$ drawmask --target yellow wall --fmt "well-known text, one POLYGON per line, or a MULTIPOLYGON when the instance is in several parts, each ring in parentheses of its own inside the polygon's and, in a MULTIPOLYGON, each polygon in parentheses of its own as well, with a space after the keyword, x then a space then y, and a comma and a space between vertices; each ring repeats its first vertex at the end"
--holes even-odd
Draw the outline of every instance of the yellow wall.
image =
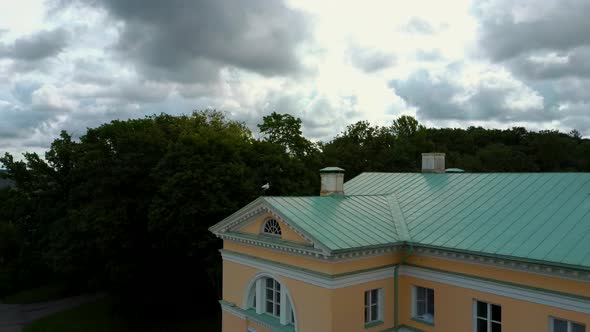
POLYGON ((266 214, 261 216, 239 228, 240 232, 258 235, 260 232, 262 225, 268 218, 272 218, 278 221, 281 228, 282 238, 283 240, 301 243, 310 243, 294 231, 287 225, 282 221, 274 217, 270 214, 266 214))
POLYGON ((393 254, 389 253, 378 256, 359 258, 344 261, 332 262, 317 258, 306 257, 251 245, 240 244, 226 240, 224 243, 224 249, 233 251, 282 263, 301 267, 306 269, 329 274, 338 274, 390 265, 398 263, 401 256, 400 254, 393 254))
POLYGON ((543 332, 548 331, 548 322, 549 316, 561 318, 583 323, 590 329, 590 315, 565 310, 543 305, 459 287, 406 276, 399 276, 399 283, 400 290, 399 299, 399 315, 400 323, 429 332, 439 331, 472 332, 472 305, 474 299, 499 305, 502 307, 502 332, 508 332, 543 332), (434 289, 435 295, 435 318, 434 327, 411 319, 411 289, 412 285, 420 286, 434 289))
POLYGON ((334 316, 333 317, 333 331, 340 331, 344 332, 351 331, 365 331, 369 332, 378 331, 393 327, 394 299, 394 277, 384 279, 333 290, 333 296, 332 303, 334 316), (379 288, 383 289, 383 318, 384 324, 365 329, 364 324, 364 297, 365 291, 379 288))
POLYGON ((246 321, 232 314, 225 311, 222 311, 222 332, 231 332, 246 331, 246 321))
MULTIPOLYGON (((253 321, 248 321, 248 323, 247 323, 249 327, 254 327, 257 331, 262 332, 272 332, 271 330, 266 328, 259 324, 253 321)), ((241 330, 237 332, 241 332, 243 330, 241 330)), ((227 331, 222 331, 225 332, 227 331)))
POLYGON ((516 271, 477 264, 473 264, 457 261, 417 255, 413 255, 408 259, 408 263, 449 271, 498 280, 556 291, 586 296, 590 297, 590 286, 588 282, 579 281, 568 279, 533 273, 516 271))
MULTIPOLYGON (((582 323, 590 330, 590 315, 555 308, 543 305, 407 276, 399 275, 399 323, 417 328, 429 332, 439 331, 470 332, 472 328, 472 307, 474 299, 497 304, 502 306, 502 323, 504 332, 547 331, 549 315, 582 323), (435 289, 435 325, 431 326, 411 319, 411 285, 428 287, 435 289)), ((297 318, 299 332, 316 331, 358 332, 362 331, 373 332, 392 327, 394 307, 393 278, 380 280, 338 289, 327 289, 284 277, 279 276, 291 295, 297 318), (384 296, 384 324, 367 329, 364 328, 364 291, 376 288, 383 288, 384 296)), ((542 275, 425 256, 412 255, 407 261, 411 264, 443 270, 580 295, 590 296, 590 283, 565 279, 542 275)), ((294 255, 254 246, 225 241, 224 248, 233 251, 282 263, 331 274, 335 274, 394 264, 399 261, 400 254, 389 254, 340 262, 330 262, 319 259, 294 255)), ((258 270, 241 264, 223 261, 223 299, 242 307, 247 286, 258 270)), ((246 324, 250 324, 262 332, 268 331, 253 323, 223 314, 223 332, 245 331, 246 324)))
MULTIPOLYGON (((299 332, 310 331, 332 331, 332 290, 327 289, 288 278, 279 276, 276 279, 284 284, 290 294, 295 313, 297 318, 299 332)), ((244 265, 226 261, 223 261, 223 300, 231 302, 241 307, 244 299, 245 293, 249 283, 259 271, 244 265)), ((224 329, 224 332, 237 332, 243 330, 237 330, 233 331, 224 329)))
MULTIPOLYGON (((337 289, 328 289, 324 288, 286 277, 277 276, 277 279, 283 283, 289 292, 296 316, 298 332, 315 331, 327 331, 352 332, 363 331, 370 332, 379 331, 393 326, 394 299, 393 278, 389 278, 337 289), (383 288, 383 318, 384 324, 364 329, 364 291, 377 288, 383 288)), ((258 270, 241 264, 223 261, 223 299, 241 307, 250 281, 254 278, 258 270)), ((238 324, 235 319, 227 319, 224 313, 223 332, 245 331, 246 322, 239 319, 243 324, 238 324), (226 329, 225 326, 237 327, 237 330, 226 329)), ((248 324, 262 332, 267 330, 252 322, 248 322, 248 324)))

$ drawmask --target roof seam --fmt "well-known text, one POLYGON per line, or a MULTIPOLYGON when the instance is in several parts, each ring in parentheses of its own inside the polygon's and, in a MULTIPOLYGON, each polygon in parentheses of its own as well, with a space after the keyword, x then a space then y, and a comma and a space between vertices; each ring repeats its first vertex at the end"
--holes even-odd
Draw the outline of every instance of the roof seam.
POLYGON ((399 238, 405 242, 411 242, 412 240, 408 231, 408 228, 402 211, 399 205, 396 194, 395 193, 390 195, 386 196, 389 207, 392 220, 399 238))

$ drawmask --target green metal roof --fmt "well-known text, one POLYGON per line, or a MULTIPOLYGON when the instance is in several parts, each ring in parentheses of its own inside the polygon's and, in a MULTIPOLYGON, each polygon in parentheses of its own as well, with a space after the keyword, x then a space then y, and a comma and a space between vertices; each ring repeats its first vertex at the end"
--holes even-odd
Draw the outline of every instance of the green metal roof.
POLYGON ((306 197, 263 197, 265 201, 286 220, 293 222, 315 240, 326 246, 331 250, 347 249, 359 247, 376 246, 400 241, 395 225, 392 220, 389 204, 386 196, 310 196, 306 197))
POLYGON ((299 228, 302 232, 332 251, 339 251, 406 242, 421 245, 488 255, 539 261, 590 268, 590 173, 385 173, 364 173, 345 183, 345 196, 277 197, 261 197, 256 202, 264 202, 293 226, 299 228))
POLYGON ((394 193, 397 197, 407 225, 411 242, 430 246, 502 256, 508 256, 557 263, 590 267, 590 173, 474 173, 452 174, 364 173, 345 184, 345 194, 350 195, 386 195, 394 193))

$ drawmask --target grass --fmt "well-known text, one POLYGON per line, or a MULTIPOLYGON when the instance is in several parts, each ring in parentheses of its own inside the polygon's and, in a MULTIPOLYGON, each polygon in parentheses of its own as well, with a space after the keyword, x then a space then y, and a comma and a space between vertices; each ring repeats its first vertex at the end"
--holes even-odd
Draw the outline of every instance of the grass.
POLYGON ((12 304, 26 304, 39 302, 43 302, 63 298, 65 286, 61 284, 49 284, 40 287, 23 291, 4 297, 2 300, 3 303, 12 304))
POLYGON ((192 331, 215 332, 221 331, 220 318, 215 316, 205 318, 193 318, 186 321, 163 324, 150 324, 148 318, 143 322, 142 326, 134 326, 127 321, 113 310, 112 300, 107 297, 96 302, 87 304, 40 319, 26 325, 23 332, 124 332, 142 331, 149 332, 187 332, 192 331))

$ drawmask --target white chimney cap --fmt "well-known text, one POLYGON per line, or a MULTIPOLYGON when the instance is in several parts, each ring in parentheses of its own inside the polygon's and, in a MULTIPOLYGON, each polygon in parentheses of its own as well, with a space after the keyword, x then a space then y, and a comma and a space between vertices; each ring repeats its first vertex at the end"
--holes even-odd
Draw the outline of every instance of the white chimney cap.
POLYGON ((344 195, 344 189, 343 185, 344 181, 344 169, 337 167, 327 167, 320 170, 321 184, 320 195, 322 196, 335 194, 344 195))
POLYGON ((427 173, 445 173, 445 153, 422 153, 422 172, 427 173))
POLYGON ((320 173, 344 173, 345 171, 344 169, 337 167, 325 167, 327 168, 320 169, 320 173))

